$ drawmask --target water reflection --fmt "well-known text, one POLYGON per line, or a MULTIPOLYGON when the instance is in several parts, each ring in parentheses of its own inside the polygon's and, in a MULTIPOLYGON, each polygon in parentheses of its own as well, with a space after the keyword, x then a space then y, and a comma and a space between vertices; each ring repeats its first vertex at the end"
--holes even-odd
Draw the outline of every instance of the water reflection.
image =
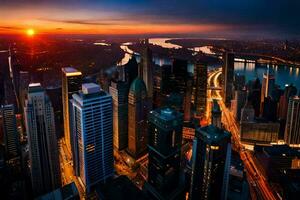
POLYGON ((170 43, 167 43, 167 41, 173 39, 177 39, 175 38, 150 38, 149 41, 150 44, 156 45, 160 46, 164 48, 170 48, 170 49, 172 48, 177 49, 182 48, 182 46, 170 43))

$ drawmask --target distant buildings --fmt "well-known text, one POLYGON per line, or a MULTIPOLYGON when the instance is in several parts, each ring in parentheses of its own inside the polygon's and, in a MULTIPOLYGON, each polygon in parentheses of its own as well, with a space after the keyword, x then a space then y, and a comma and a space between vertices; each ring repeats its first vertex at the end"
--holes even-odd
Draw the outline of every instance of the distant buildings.
POLYGON ((233 88, 234 67, 234 55, 235 54, 226 52, 226 53, 223 54, 223 59, 224 63, 222 67, 223 81, 223 89, 222 87, 223 95, 223 99, 226 106, 229 106, 232 98, 233 98, 232 90, 233 88))
POLYGON ((70 104, 69 106, 69 101, 72 97, 73 94, 79 91, 81 86, 82 80, 82 73, 75 69, 71 67, 65 67, 67 68, 62 68, 62 98, 63 112, 64 130, 64 134, 65 140, 67 147, 70 152, 73 145, 71 141, 72 136, 70 132, 70 124, 69 120, 70 113, 69 115, 69 110, 70 104))
POLYGON ((0 108, 0 109, 2 116, 4 138, 4 142, 6 154, 8 158, 12 158, 18 156, 19 156, 20 150, 20 144, 19 137, 17 129, 16 118, 15 113, 15 109, 13 104, 9 104, 11 105, 5 105, 0 108))
POLYGON ((220 107, 217 101, 217 100, 214 99, 213 102, 211 113, 211 124, 221 129, 222 127, 221 119, 222 113, 220 109, 220 107))
POLYGON ((183 184, 180 184, 180 173, 181 153, 182 137, 183 115, 181 113, 169 108, 159 108, 150 112, 149 117, 149 153, 148 176, 148 180, 144 187, 151 198, 160 200, 164 199, 168 200, 175 199, 180 199, 179 196, 183 196, 183 184))
POLYGON ((300 145, 300 97, 298 96, 294 96, 289 99, 288 109, 287 116, 285 132, 284 139, 287 145, 300 145))
POLYGON ((109 92, 112 97, 113 101, 113 139, 114 147, 119 150, 125 149, 127 147, 128 143, 128 95, 129 87, 127 82, 121 81, 113 81, 112 80, 110 88, 109 86, 109 92))
POLYGON ((128 98, 128 152, 135 158, 137 158, 146 152, 147 148, 148 136, 147 120, 149 109, 149 104, 147 96, 147 91, 146 86, 143 80, 138 77, 133 82, 130 87, 128 98))
POLYGON ((101 90, 99 85, 92 83, 82 84, 82 90, 77 94, 73 94, 72 106, 72 110, 71 114, 72 118, 72 131, 74 136, 74 140, 77 144, 74 149, 77 161, 75 159, 74 164, 78 165, 78 175, 85 188, 87 193, 91 192, 91 187, 100 182, 106 181, 109 177, 113 176, 114 171, 113 164, 113 152, 112 109, 112 97, 102 90, 101 90))
POLYGON ((292 85, 289 85, 285 87, 284 93, 280 98, 278 108, 278 118, 286 120, 287 116, 288 107, 289 99, 297 94, 297 89, 296 87, 292 85))
POLYGON ((191 185, 189 197, 190 200, 207 199, 227 199, 228 184, 229 176, 229 172, 231 156, 231 145, 230 141, 231 135, 230 133, 218 128, 213 125, 212 125, 196 129, 196 137, 193 144, 193 157, 191 185))
POLYGON ((207 96, 207 76, 208 78, 207 71, 207 65, 205 64, 197 63, 195 67, 195 74, 196 78, 195 89, 196 89, 195 94, 195 107, 196 113, 199 117, 200 116, 204 117, 206 112, 207 96))
POLYGON ((57 138, 56 140, 53 108, 48 96, 46 94, 44 90, 39 83, 33 83, 29 85, 28 92, 28 97, 26 101, 24 110, 26 130, 28 135, 29 151, 30 162, 31 178, 34 195, 40 195, 46 192, 48 192, 60 187, 61 181, 59 164, 57 138))

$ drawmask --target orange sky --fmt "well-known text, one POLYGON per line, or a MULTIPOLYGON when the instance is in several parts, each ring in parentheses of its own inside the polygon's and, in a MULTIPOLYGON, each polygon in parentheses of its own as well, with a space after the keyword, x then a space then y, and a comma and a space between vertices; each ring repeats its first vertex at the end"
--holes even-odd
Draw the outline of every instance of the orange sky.
POLYGON ((96 12, 92 10, 79 9, 74 12, 73 10, 53 8, 41 9, 37 7, 35 8, 29 7, 31 8, 15 8, 12 13, 10 9, 2 9, 0 13, 0 34, 25 34, 27 29, 31 28, 34 29, 37 34, 73 34, 71 33, 80 34, 174 34, 193 33, 212 32, 226 29, 226 26, 215 24, 194 24, 170 22, 161 22, 157 23, 148 19, 142 19, 138 17, 124 16, 118 13, 108 12, 96 12))

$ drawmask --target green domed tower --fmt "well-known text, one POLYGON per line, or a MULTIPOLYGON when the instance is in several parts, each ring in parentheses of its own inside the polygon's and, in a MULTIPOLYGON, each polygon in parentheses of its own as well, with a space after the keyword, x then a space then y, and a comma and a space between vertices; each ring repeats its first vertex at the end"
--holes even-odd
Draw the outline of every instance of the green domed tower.
POLYGON ((147 116, 149 112, 149 104, 147 96, 147 91, 146 86, 143 80, 138 77, 132 83, 130 87, 128 99, 128 152, 136 159, 145 153, 146 153, 147 147, 148 138, 147 129, 147 116))

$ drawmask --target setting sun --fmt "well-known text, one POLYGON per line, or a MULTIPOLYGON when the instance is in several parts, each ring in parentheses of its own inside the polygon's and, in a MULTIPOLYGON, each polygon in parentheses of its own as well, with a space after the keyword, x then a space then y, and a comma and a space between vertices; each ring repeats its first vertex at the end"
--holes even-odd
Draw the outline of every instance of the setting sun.
POLYGON ((35 35, 35 30, 33 29, 27 29, 26 33, 28 36, 32 36, 35 35))

